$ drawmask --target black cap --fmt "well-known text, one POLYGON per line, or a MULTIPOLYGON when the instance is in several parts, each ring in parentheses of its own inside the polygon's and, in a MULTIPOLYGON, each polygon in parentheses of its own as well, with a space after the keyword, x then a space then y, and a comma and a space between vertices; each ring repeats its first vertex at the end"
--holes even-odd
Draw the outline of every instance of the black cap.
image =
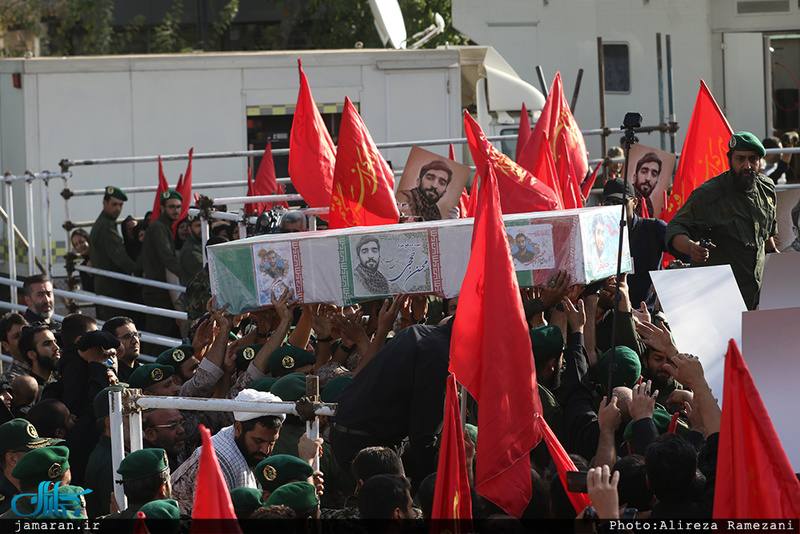
POLYGON ((621 178, 617 178, 612 180, 607 181, 604 186, 603 195, 604 200, 611 198, 622 200, 623 196, 623 192, 625 192, 625 196, 632 199, 635 198, 635 191, 632 185, 628 181, 621 178))
POLYGON ((81 351, 85 351, 92 347, 97 346, 107 350, 112 348, 115 349, 121 346, 121 342, 110 333, 103 331, 91 331, 83 334, 77 343, 77 349, 81 351))

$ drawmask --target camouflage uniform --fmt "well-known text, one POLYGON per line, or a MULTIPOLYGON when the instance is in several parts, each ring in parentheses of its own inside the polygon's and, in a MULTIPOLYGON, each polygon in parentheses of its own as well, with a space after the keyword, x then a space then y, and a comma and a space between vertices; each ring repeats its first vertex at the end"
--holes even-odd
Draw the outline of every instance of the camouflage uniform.
POLYGON ((765 260, 765 242, 777 233, 776 206, 776 193, 774 183, 762 174, 757 175, 754 187, 749 191, 743 191, 737 187, 735 178, 729 170, 704 183, 695 189, 668 225, 666 231, 666 244, 671 255, 678 253, 671 245, 672 238, 683 233, 695 242, 708 237, 717 248, 710 249, 707 262, 700 264, 692 262, 692 266, 707 265, 730 265, 748 310, 754 310, 758 303, 765 260))
POLYGON ((203 262, 202 245, 201 241, 190 234, 184 243, 180 255, 180 263, 183 269, 184 275, 181 280, 182 284, 187 285, 197 273, 203 269, 203 262))

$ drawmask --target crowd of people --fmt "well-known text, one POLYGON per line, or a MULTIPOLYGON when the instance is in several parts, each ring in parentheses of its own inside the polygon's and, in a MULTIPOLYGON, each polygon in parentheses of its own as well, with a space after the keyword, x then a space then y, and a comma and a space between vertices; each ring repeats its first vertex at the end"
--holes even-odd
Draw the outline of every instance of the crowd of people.
MULTIPOLYGON (((53 509, 37 515, 36 497, 43 485, 58 494, 71 519, 132 520, 140 510, 150 519, 170 519, 173 532, 188 528, 198 490, 196 483, 202 450, 201 425, 209 428, 221 471, 245 532, 251 520, 272 519, 288 532, 427 529, 432 513, 452 327, 459 300, 420 295, 378 299, 347 307, 294 303, 290 291, 271 296, 271 306, 235 316, 209 294, 207 269, 203 269, 199 222, 189 217, 173 238, 172 224, 178 219, 182 200, 175 190, 162 193, 160 215, 150 222, 123 221, 120 235, 116 222, 128 197, 119 188, 108 186, 99 218, 90 233, 73 233, 73 247, 96 267, 131 274, 141 269, 148 279, 167 281, 167 270, 186 284, 190 324, 183 328, 170 318, 134 316, 121 307, 98 306, 96 317, 74 312, 55 322, 52 282, 43 275, 27 277, 21 290, 26 313, 11 312, 0 318, 0 343, 14 361, 3 372, 0 440, 0 519, 53 518, 53 509), (145 395, 293 402, 306 396, 306 376, 318 375, 322 401, 339 404, 336 416, 321 418, 321 438, 310 440, 300 416, 158 408, 142 413, 142 449, 131 452, 126 419, 125 457, 117 470, 128 503, 124 511, 114 497, 108 391, 136 388, 145 395), (141 363, 140 325, 148 331, 185 338, 183 343, 160 353, 154 363, 141 363)), ((731 138, 728 171, 701 187, 671 224, 635 216, 636 196, 629 182, 616 177, 604 183, 604 205, 625 205, 636 272, 583 285, 575 283, 564 269, 553 272, 544 287, 522 289, 520 299, 527 321, 544 417, 580 471, 588 472, 586 489, 594 508, 575 511, 544 444, 531 451, 532 498, 521 519, 514 519, 473 490, 478 421, 484 415, 467 393, 465 445, 476 531, 525 531, 525 521, 586 519, 588 525, 617 518, 711 518, 721 412, 698 358, 679 351, 648 275, 667 250, 691 264, 730 263, 749 308, 757 305, 764 253, 774 250, 775 186, 758 171, 764 148, 753 135, 742 131, 731 138), (758 220, 755 234, 741 235, 736 226, 706 218, 734 211, 745 221, 758 220)), ((165 308, 176 306, 167 290, 146 287, 136 296, 131 284, 96 275, 93 280, 96 293, 165 308)), ((302 216, 289 212, 279 226, 284 232, 308 230, 302 216)), ((212 244, 234 237, 225 229, 216 229, 212 244)))

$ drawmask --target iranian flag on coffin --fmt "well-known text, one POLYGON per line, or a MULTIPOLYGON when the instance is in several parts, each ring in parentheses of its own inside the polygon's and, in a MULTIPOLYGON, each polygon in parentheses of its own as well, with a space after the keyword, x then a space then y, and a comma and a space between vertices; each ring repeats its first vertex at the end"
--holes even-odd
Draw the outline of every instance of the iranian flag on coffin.
MULTIPOLYGON (((473 218, 449 220, 259 236, 208 247, 212 294, 221 302, 227 302, 230 311, 238 313, 269 305, 272 293, 278 296, 289 287, 300 303, 325 302, 344 305, 394 294, 433 294, 443 297, 458 295, 469 262, 473 218)), ((576 283, 586 283, 615 274, 619 239, 619 210, 616 206, 507 215, 503 217, 507 242, 521 287, 543 285, 555 269, 565 269, 576 283)), ((627 238, 623 242, 623 272, 630 272, 631 264, 627 238)))

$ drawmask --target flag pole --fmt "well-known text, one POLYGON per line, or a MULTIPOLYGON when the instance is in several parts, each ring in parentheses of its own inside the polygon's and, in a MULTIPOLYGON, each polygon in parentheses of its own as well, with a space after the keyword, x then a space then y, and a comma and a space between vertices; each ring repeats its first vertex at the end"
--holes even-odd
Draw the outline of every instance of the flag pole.
MULTIPOLYGON (((613 301, 612 332, 607 393, 606 395, 607 403, 610 403, 613 386, 613 376, 615 369, 616 331, 617 327, 619 303, 621 299, 619 284, 621 274, 623 243, 627 223, 626 218, 627 188, 623 186, 618 251, 617 255, 616 286, 613 301)), ((636 143, 635 130, 641 126, 643 116, 637 112, 627 112, 624 118, 623 125, 619 128, 625 132, 625 158, 623 180, 627 181, 631 147, 636 143)))

